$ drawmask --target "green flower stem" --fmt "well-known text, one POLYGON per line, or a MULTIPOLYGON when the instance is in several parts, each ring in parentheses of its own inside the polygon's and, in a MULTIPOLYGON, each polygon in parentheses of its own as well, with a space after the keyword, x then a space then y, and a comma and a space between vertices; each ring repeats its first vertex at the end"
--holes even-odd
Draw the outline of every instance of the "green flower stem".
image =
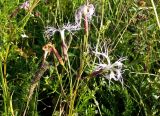
POLYGON ((156 18, 159 29, 160 29, 160 22, 158 17, 158 13, 157 12, 156 7, 153 0, 151 0, 151 1, 154 11, 156 18))
POLYGON ((7 59, 9 51, 9 44, 7 47, 5 59, 4 57, 3 66, 4 64, 3 69, 2 71, 2 61, 0 61, 0 70, 1 78, 2 82, 1 80, 2 83, 1 84, 3 93, 3 97, 4 111, 4 115, 8 116, 8 115, 12 113, 10 112, 14 110, 12 108, 11 110, 12 103, 10 103, 10 95, 8 89, 7 81, 6 76, 7 71, 6 66, 7 68, 7 62, 6 64, 7 60, 7 59))
POLYGON ((72 116, 73 114, 74 105, 75 99, 77 95, 77 92, 79 87, 79 83, 81 79, 82 74, 84 69, 84 65, 86 62, 86 56, 87 58, 86 54, 87 56, 88 42, 88 22, 87 17, 85 14, 85 19, 84 23, 85 31, 84 39, 80 48, 81 52, 80 57, 80 65, 79 70, 77 76, 77 81, 75 89, 73 93, 72 95, 71 93, 71 98, 69 99, 71 99, 69 112, 69 116, 72 116))

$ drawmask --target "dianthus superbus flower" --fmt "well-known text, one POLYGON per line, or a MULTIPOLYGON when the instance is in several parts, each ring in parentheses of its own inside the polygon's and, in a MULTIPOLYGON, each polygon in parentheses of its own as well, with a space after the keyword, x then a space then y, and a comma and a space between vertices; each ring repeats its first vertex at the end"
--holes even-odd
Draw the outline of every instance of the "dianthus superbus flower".
POLYGON ((123 71, 122 69, 123 63, 121 62, 127 59, 125 57, 121 58, 115 62, 113 63, 112 64, 108 55, 108 50, 104 50, 106 51, 104 52, 93 51, 93 52, 97 58, 98 58, 99 62, 95 64, 95 67, 91 75, 92 76, 98 75, 102 75, 104 77, 109 80, 109 86, 112 79, 115 81, 117 81, 121 82, 122 86, 123 84, 123 79, 122 75, 123 71), (107 63, 105 62, 106 60, 107 62, 107 63))

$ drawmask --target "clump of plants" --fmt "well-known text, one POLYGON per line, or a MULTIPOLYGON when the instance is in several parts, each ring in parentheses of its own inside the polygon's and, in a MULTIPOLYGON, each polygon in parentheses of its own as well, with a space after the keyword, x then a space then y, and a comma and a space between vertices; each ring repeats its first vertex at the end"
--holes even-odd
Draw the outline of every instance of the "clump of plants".
POLYGON ((135 1, 113 0, 108 1, 104 0, 99 1, 87 0, 74 1, 57 0, 49 1, 51 0, 5 1, 1 0, 0 3, 0 61, 0 93, 0 115, 10 116, 17 116, 21 115, 26 116, 30 115, 33 116, 45 115, 49 116, 54 115, 116 115, 122 115, 126 116, 131 115, 157 115, 160 113, 159 108, 159 89, 160 81, 158 77, 160 73, 159 68, 159 29, 159 16, 158 18, 160 4, 152 0, 148 1, 140 0, 135 1))

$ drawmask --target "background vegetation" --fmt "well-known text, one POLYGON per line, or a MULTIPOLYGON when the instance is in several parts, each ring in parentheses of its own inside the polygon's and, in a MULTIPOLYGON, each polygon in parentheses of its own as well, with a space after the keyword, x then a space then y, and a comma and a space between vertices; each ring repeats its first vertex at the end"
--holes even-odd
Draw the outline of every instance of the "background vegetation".
MULTIPOLYGON (((156 116, 160 115, 160 31, 160 26, 158 22, 158 16, 160 16, 160 0, 92 0, 88 1, 95 6, 95 12, 89 24, 89 35, 86 43, 86 34, 84 31, 84 26, 81 30, 70 33, 65 33, 66 39, 66 44, 70 43, 68 54, 69 60, 65 62, 64 67, 60 65, 55 56, 51 54, 47 60, 50 65, 49 69, 44 73, 33 95, 26 113, 29 116, 74 115, 82 115, 92 116, 96 115, 113 116, 156 116), (124 82, 123 87, 120 82, 112 80, 109 87, 109 81, 101 75, 94 76, 94 78, 89 78, 88 75, 90 75, 94 69, 94 65, 97 60, 91 51, 97 46, 102 46, 105 42, 107 48, 108 46, 109 56, 112 62, 116 61, 121 57, 127 57, 127 60, 123 61, 124 66, 122 75, 124 82)), ((5 116, 18 116, 23 115, 27 102, 28 94, 30 86, 35 74, 40 68, 43 58, 43 52, 42 47, 50 41, 55 44, 54 45, 61 55, 60 39, 60 35, 57 31, 53 39, 49 40, 44 36, 45 27, 50 26, 58 27, 69 22, 74 22, 74 14, 77 8, 86 3, 86 0, 30 0, 30 5, 29 10, 21 9, 19 8, 25 0, 0 0, 0 84, 0 115, 5 116), (25 33, 28 37, 22 37, 25 33)))

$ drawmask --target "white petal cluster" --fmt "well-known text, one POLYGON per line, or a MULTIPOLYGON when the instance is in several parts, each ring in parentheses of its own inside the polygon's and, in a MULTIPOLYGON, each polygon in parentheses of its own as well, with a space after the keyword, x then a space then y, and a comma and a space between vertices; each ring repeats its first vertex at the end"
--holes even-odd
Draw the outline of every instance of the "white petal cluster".
POLYGON ((93 51, 93 52, 98 59, 99 59, 99 63, 96 64, 94 72, 95 71, 100 71, 100 69, 102 73, 101 73, 105 78, 109 80, 109 85, 112 79, 116 81, 120 81, 123 86, 123 80, 122 73, 123 73, 122 69, 123 63, 121 62, 127 59, 125 58, 121 58, 115 62, 113 63, 112 64, 108 55, 108 50, 105 50, 105 52, 99 52, 96 50, 97 51, 93 51), (104 60, 107 60, 107 63, 104 63, 104 60))
POLYGON ((20 7, 21 9, 28 10, 30 6, 29 1, 25 1, 20 7))
POLYGON ((56 31, 57 31, 59 30, 53 27, 47 27, 46 26, 45 31, 44 33, 45 37, 50 38, 54 35, 56 31))
POLYGON ((60 31, 64 31, 66 30, 70 32, 72 31, 76 31, 81 29, 81 26, 82 14, 83 16, 86 10, 86 15, 89 21, 91 20, 94 13, 95 9, 93 5, 94 4, 88 4, 90 5, 85 5, 81 6, 76 10, 75 15, 75 22, 73 23, 68 23, 62 26, 61 28, 57 29, 53 27, 47 27, 46 26, 45 31, 44 33, 46 37, 52 37, 55 33, 57 31, 62 32, 60 31))
POLYGON ((87 17, 89 21, 91 20, 93 15, 95 11, 95 9, 93 5, 94 4, 88 4, 90 5, 85 5, 81 6, 76 10, 75 15, 75 23, 80 24, 81 24, 82 15, 84 15, 84 13, 87 17))
POLYGON ((81 25, 76 23, 74 24, 69 23, 65 25, 62 27, 62 28, 70 32, 71 31, 76 31, 81 29, 81 25))

